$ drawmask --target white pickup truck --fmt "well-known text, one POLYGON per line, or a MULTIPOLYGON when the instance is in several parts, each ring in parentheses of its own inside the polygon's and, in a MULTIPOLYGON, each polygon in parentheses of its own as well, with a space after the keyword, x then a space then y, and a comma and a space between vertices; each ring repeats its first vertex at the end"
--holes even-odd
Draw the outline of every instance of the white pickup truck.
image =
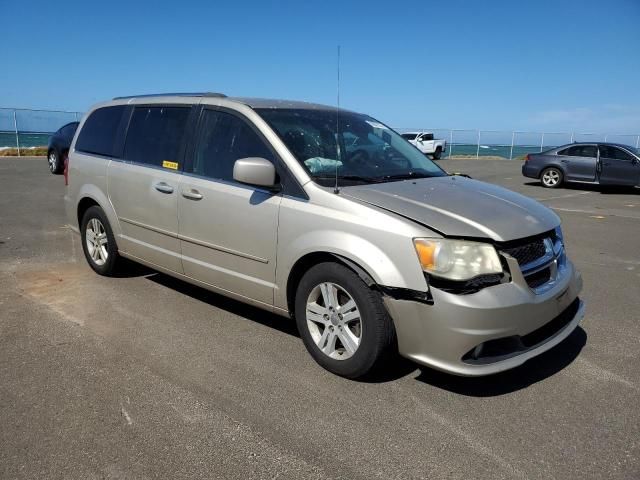
POLYGON ((400 135, 415 146, 423 153, 427 155, 432 155, 433 159, 440 159, 443 152, 446 152, 446 140, 434 139, 434 134, 430 132, 405 132, 400 135))

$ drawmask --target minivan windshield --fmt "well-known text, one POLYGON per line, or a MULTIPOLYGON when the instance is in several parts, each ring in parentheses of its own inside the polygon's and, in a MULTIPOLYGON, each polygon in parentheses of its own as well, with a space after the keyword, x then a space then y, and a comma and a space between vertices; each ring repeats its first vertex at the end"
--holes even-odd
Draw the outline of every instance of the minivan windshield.
POLYGON ((284 142, 290 151, 307 171, 314 181, 323 186, 334 186, 337 172, 339 186, 394 181, 408 179, 447 176, 444 171, 401 136, 383 124, 368 116, 351 112, 314 109, 265 109, 255 109, 284 142))

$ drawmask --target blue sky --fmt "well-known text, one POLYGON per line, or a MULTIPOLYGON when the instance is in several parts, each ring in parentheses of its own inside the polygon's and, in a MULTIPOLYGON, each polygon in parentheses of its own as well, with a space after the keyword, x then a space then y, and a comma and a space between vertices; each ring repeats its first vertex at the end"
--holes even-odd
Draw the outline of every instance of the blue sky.
POLYGON ((232 95, 299 99, 334 104, 336 99, 336 46, 342 45, 341 105, 368 113, 395 127, 508 129, 640 133, 640 0, 576 1, 392 1, 226 2, 183 2, 87 1, 33 2, 26 0, 0 0, 0 17, 4 19, 1 54, 4 66, 0 75, 0 106, 86 110, 91 104, 118 95, 170 91, 219 91, 232 95))

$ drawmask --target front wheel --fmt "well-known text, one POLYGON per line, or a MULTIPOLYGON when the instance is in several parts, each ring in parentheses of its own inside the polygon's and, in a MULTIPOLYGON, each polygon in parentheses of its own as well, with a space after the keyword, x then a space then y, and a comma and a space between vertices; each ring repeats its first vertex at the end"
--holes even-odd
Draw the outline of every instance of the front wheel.
POLYGON ((299 284, 295 300, 295 316, 299 332, 306 348, 318 364, 335 374, 349 378, 361 377, 371 372, 380 365, 383 358, 392 351, 395 344, 395 332, 392 321, 384 306, 380 293, 368 287, 356 273, 341 264, 328 262, 315 265, 304 275, 299 284))
POLYGON ((550 188, 557 188, 562 184, 563 176, 562 172, 559 169, 551 167, 543 170, 541 174, 541 182, 543 187, 550 188))

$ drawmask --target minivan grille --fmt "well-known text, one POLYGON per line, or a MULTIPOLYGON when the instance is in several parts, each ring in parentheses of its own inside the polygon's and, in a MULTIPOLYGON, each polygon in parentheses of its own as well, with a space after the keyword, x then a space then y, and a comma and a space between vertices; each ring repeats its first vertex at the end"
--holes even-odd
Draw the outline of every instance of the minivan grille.
POLYGON ((502 251, 515 258, 521 266, 528 264, 537 260, 545 255, 546 250, 543 238, 539 238, 528 243, 510 248, 503 248, 502 251))
POLYGON ((530 288, 534 289, 539 287, 543 285, 548 282, 551 278, 551 269, 548 267, 528 275, 525 278, 525 279, 530 288))

